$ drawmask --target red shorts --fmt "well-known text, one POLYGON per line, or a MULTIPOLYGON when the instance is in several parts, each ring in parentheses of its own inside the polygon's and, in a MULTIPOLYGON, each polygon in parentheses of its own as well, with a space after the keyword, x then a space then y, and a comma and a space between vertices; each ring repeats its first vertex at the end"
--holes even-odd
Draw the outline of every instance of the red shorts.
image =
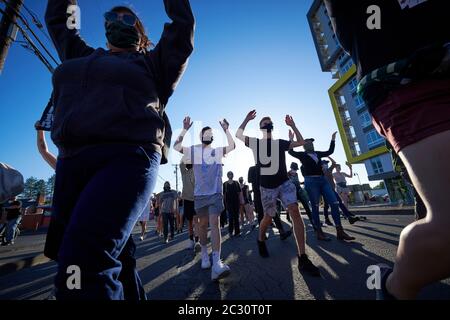
POLYGON ((396 90, 391 92, 382 104, 377 107, 372 114, 373 124, 379 133, 387 139, 397 153, 406 146, 413 144, 428 137, 450 130, 450 79, 436 80, 438 79, 428 79, 423 81, 413 83, 403 86, 396 90))

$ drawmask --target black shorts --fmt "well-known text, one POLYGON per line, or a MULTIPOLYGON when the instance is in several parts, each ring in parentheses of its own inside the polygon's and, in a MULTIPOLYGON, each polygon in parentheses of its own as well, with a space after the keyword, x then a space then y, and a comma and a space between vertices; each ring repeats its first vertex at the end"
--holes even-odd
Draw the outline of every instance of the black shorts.
POLYGON ((192 221, 194 216, 196 215, 196 213, 194 205, 194 201, 186 200, 184 200, 184 212, 183 214, 185 219, 189 221, 192 221))
POLYGON ((154 215, 156 217, 160 216, 159 215, 159 208, 155 210, 154 215))

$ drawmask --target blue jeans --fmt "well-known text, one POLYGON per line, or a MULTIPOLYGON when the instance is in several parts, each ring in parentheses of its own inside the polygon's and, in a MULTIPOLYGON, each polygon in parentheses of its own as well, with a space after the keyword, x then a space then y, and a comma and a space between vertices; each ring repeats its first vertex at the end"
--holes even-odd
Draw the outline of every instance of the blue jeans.
MULTIPOLYGON (((348 209, 344 204, 342 201, 341 197, 338 195, 336 191, 334 191, 336 197, 339 203, 339 207, 341 210, 344 216, 348 218, 352 216, 353 216, 348 209)), ((327 201, 324 201, 324 216, 327 217, 328 217, 328 213, 329 205, 327 201)))
POLYGON ((22 219, 22 215, 18 217, 7 221, 6 225, 5 236, 5 240, 6 242, 10 242, 14 240, 15 236, 16 229, 22 219))
POLYGON ((104 145, 90 148, 71 158, 58 159, 53 204, 53 214, 46 244, 46 255, 51 257, 57 252, 58 271, 55 280, 57 300, 134 300, 145 299, 145 292, 136 270, 135 247, 131 233, 141 214, 146 207, 155 186, 161 155, 137 146, 125 145, 104 145), (67 271, 70 265, 77 265, 81 272, 81 289, 70 290, 66 285, 69 275, 67 271))
POLYGON ((324 176, 318 177, 311 177, 305 176, 305 188, 308 194, 311 203, 312 209, 313 224, 317 229, 321 229, 321 226, 319 214, 319 205, 321 195, 326 202, 330 204, 331 208, 331 214, 333 218, 336 228, 341 226, 340 216, 339 213, 338 202, 335 194, 331 186, 327 180, 324 176))

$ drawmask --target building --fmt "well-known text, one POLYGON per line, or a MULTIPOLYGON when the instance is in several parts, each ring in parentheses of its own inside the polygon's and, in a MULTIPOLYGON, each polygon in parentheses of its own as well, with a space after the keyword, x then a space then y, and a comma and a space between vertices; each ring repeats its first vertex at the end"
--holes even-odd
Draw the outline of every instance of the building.
POLYGON ((326 8, 322 0, 314 0, 307 17, 320 63, 323 72, 330 72, 333 79, 338 81, 328 90, 332 107, 348 161, 353 164, 364 164, 366 169, 369 181, 384 181, 390 197, 393 202, 402 199, 407 202, 411 202, 412 198, 408 188, 393 167, 392 158, 386 146, 385 139, 379 135, 372 124, 372 120, 367 108, 357 93, 356 67, 351 58, 341 47, 335 34, 326 8))

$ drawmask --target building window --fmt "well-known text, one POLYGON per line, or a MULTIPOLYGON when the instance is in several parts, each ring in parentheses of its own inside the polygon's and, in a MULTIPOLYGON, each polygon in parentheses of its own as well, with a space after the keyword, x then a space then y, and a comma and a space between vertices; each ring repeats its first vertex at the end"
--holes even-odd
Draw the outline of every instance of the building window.
POLYGON ((364 128, 368 126, 372 123, 372 121, 371 117, 367 111, 364 111, 360 116, 361 126, 364 128))
POLYGON ((341 74, 342 75, 346 74, 349 69, 353 66, 353 62, 351 59, 342 67, 341 74))
POLYGON ((384 173, 384 170, 381 161, 377 158, 373 159, 371 159, 371 163, 374 173, 375 174, 379 174, 384 173))
POLYGON ((356 78, 353 78, 349 83, 349 88, 351 93, 355 92, 357 88, 358 82, 356 78))
POLYGON ((367 141, 369 149, 370 149, 384 141, 383 137, 382 137, 373 129, 366 134, 367 141))
POLYGON ((365 106, 363 99, 358 95, 357 95, 355 99, 355 103, 357 111, 359 109, 360 109, 365 106))

